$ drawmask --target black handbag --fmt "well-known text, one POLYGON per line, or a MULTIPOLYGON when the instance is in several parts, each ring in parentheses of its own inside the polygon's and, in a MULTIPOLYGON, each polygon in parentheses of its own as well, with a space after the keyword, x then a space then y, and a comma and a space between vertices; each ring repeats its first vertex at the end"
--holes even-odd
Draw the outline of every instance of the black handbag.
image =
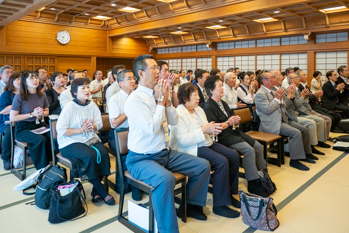
POLYGON ((50 206, 49 213, 48 221, 53 224, 62 222, 67 221, 72 221, 85 217, 88 211, 88 207, 86 201, 86 197, 85 192, 82 185, 80 181, 76 180, 71 181, 65 184, 65 185, 78 183, 76 187, 68 194, 62 197, 58 189, 58 185, 52 188, 52 194, 50 206), (84 207, 83 205, 84 202, 84 207))

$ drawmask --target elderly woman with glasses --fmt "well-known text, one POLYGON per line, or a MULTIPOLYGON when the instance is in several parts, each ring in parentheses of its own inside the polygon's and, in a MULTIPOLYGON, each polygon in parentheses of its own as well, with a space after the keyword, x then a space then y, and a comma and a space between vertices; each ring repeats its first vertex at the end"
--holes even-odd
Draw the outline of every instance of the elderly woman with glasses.
POLYGON ((248 183, 248 191, 251 193, 266 197, 268 194, 262 186, 260 177, 263 173, 267 173, 267 166, 263 154, 263 148, 261 144, 235 127, 240 121, 240 117, 238 116, 232 115, 229 106, 221 99, 224 95, 223 87, 223 83, 219 76, 209 76, 205 83, 205 89, 210 99, 205 103, 204 108, 208 121, 222 124, 222 132, 218 136, 219 143, 236 150, 243 155, 243 165, 248 183))
POLYGON ((178 124, 170 128, 170 144, 171 148, 183 152, 208 160, 213 171, 212 177, 213 185, 213 212, 218 215, 230 218, 234 218, 239 216, 239 212, 229 208, 230 204, 237 208, 240 208, 240 202, 233 197, 232 194, 238 194, 239 157, 236 151, 222 145, 213 141, 211 135, 219 134, 222 129, 221 123, 208 122, 206 116, 203 110, 199 105, 200 99, 197 86, 191 83, 185 83, 178 88, 178 97, 180 105, 176 108, 179 119, 178 124))

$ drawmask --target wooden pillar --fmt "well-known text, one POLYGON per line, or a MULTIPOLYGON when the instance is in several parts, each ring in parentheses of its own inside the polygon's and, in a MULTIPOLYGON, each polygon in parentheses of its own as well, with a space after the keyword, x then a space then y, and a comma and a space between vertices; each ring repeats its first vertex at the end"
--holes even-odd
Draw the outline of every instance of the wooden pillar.
POLYGON ((108 53, 112 53, 113 52, 112 49, 112 39, 111 38, 107 36, 107 51, 108 53))
POLYGON ((313 51, 308 51, 307 54, 307 77, 308 75, 307 82, 307 83, 310 88, 311 81, 313 77, 313 73, 314 73, 316 68, 315 67, 316 63, 315 65, 316 60, 315 57, 315 52, 313 51))
POLYGON ((212 60, 212 69, 215 68, 217 68, 217 57, 215 56, 211 56, 212 60))
POLYGON ((0 27, 0 51, 6 47, 6 27, 0 27))
MULTIPOLYGON (((95 73, 94 72, 97 68, 97 61, 96 57, 91 57, 91 74, 95 73)), ((94 79, 94 77, 91 78, 94 79)))

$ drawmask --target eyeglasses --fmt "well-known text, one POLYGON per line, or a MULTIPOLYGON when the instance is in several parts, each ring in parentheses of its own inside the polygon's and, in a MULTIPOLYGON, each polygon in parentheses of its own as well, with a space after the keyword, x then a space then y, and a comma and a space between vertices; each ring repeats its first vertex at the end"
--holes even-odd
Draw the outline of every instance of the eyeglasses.
POLYGON ((16 72, 12 70, 13 71, 5 71, 2 73, 9 75, 7 74, 12 74, 16 72))
POLYGON ((123 80, 125 81, 135 81, 136 79, 134 76, 132 77, 128 77, 123 80))
POLYGON ((149 69, 156 70, 154 71, 159 70, 160 72, 160 67, 158 66, 151 66, 153 67, 148 67, 142 71, 144 71, 149 69))

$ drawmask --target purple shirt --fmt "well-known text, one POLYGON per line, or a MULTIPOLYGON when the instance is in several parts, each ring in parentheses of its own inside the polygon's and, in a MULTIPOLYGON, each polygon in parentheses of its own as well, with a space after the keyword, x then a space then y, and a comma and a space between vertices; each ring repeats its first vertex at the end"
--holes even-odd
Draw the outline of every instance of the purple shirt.
MULTIPOLYGON (((11 110, 19 111, 19 114, 27 114, 33 112, 35 108, 40 107, 44 109, 49 107, 48 99, 45 93, 44 92, 40 99, 39 94, 29 94, 29 99, 27 100, 23 99, 20 95, 20 93, 15 96, 13 101, 11 110)), ((37 120, 35 119, 37 118, 34 117, 23 120, 24 121, 31 122, 37 120)))

